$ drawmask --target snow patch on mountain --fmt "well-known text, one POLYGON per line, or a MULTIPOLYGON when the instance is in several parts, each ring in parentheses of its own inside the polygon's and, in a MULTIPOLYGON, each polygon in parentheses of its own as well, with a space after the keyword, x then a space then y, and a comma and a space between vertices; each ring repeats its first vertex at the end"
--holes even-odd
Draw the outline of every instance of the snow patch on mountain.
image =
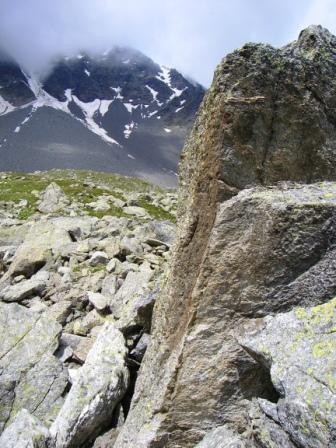
POLYGON ((109 108, 109 107, 113 101, 114 100, 101 100, 100 106, 99 109, 100 114, 103 116, 108 112, 109 108))
POLYGON ((165 66, 160 66, 161 70, 157 76, 155 77, 159 80, 163 82, 169 87, 171 88, 171 74, 170 76, 171 69, 165 66))
POLYGON ((87 118, 86 121, 87 126, 91 131, 99 136, 105 141, 108 143, 113 144, 118 146, 122 146, 119 143, 108 135, 106 130, 100 127, 99 126, 93 119, 94 118, 87 118))
POLYGON ((136 129, 137 124, 133 121, 130 123, 125 125, 125 128, 124 133, 125 139, 129 139, 129 138, 134 130, 136 129))
POLYGON ((15 108, 14 106, 10 104, 10 103, 0 96, 0 116, 3 115, 4 115, 14 110, 15 108))
POLYGON ((120 87, 111 87, 110 86, 111 90, 115 91, 116 94, 117 92, 117 96, 114 98, 117 99, 123 100, 125 98, 121 95, 122 91, 122 88, 120 87))
POLYGON ((123 103, 128 112, 131 113, 139 107, 139 105, 134 105, 131 103, 123 103))

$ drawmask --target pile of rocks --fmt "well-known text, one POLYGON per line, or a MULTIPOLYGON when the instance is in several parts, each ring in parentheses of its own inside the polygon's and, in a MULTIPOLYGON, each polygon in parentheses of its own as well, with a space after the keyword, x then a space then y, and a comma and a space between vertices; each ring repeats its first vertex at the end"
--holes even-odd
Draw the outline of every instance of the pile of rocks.
MULTIPOLYGON (((168 259, 175 232, 175 225, 167 221, 152 220, 145 211, 139 212, 140 206, 122 204, 132 209, 129 218, 110 216, 100 218, 89 216, 60 216, 71 202, 57 184, 52 184, 41 194, 37 212, 25 222, 9 216, 0 219, 0 252, 2 276, 0 280, 0 430, 0 447, 39 446, 74 447, 91 445, 98 436, 112 429, 103 439, 97 439, 95 447, 103 446, 106 436, 110 442, 116 435, 117 430, 127 413, 136 375, 150 339, 152 310, 161 284, 163 269, 168 259)), ((97 204, 102 202, 98 197, 97 204)))

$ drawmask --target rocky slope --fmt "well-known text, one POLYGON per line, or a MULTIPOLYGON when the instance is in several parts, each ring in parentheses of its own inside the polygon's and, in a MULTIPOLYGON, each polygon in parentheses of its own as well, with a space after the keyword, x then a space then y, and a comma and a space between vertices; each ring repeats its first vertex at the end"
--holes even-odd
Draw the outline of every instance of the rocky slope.
POLYGON ((334 298, 336 291, 335 246, 336 192, 335 181, 336 142, 335 109, 336 38, 321 27, 310 27, 302 32, 297 41, 281 49, 263 45, 249 44, 227 56, 217 69, 214 82, 204 101, 183 155, 177 240, 164 289, 157 301, 154 312, 152 342, 142 365, 130 413, 114 447, 194 447, 199 442, 201 447, 332 447, 336 444, 335 397, 335 319, 334 298))
MULTIPOLYGON (((160 286, 163 267, 167 260, 174 234, 175 194, 137 180, 93 172, 56 171, 35 174, 0 173, 0 406, 0 446, 18 448, 22 446, 43 447, 50 438, 50 446, 63 447, 89 446, 99 435, 121 423, 127 413, 138 368, 150 339, 152 308, 160 286)), ((118 430, 113 429, 108 436, 111 441, 118 430)), ((103 446, 98 439, 96 447, 103 446)))
POLYGON ((188 80, 175 70, 157 64, 140 52, 127 48, 117 47, 101 55, 80 54, 75 57, 60 59, 46 79, 40 80, 35 76, 26 74, 13 62, 0 62, 0 143, 1 153, 0 170, 14 170, 33 171, 37 169, 63 168, 92 169, 116 172, 140 177, 168 186, 175 186, 178 159, 185 139, 204 94, 204 87, 188 80))

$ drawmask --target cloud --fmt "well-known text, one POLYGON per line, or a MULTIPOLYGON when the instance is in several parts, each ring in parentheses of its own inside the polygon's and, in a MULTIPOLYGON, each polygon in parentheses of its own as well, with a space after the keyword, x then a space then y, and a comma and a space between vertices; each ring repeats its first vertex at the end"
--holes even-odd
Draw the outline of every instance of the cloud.
POLYGON ((240 0, 154 0, 0 0, 0 47, 11 55, 30 71, 46 72, 50 67, 50 61, 58 55, 73 54, 83 49, 93 53, 101 52, 115 45, 127 45, 139 49, 158 62, 173 66, 206 85, 210 82, 215 66, 226 53, 248 41, 257 41, 268 42, 274 45, 282 45, 297 35, 302 24, 302 19, 315 21, 315 17, 321 17, 320 21, 336 22, 328 14, 334 0, 240 0))
POLYGON ((311 4, 306 13, 301 24, 302 28, 303 28, 311 24, 321 24, 332 32, 336 34, 336 4, 335 0, 313 0, 311 4))

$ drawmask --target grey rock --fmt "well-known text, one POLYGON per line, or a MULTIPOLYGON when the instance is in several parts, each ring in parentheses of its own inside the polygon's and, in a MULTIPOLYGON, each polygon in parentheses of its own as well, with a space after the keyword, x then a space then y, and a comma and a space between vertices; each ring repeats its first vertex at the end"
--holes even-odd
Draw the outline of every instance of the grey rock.
POLYGON ((97 266, 100 264, 106 265, 107 264, 109 260, 108 255, 104 252, 100 251, 96 251, 98 252, 93 253, 89 260, 89 264, 92 266, 97 266))
POLYGON ((132 358, 134 358, 136 361, 141 362, 149 344, 151 339, 150 335, 146 333, 144 333, 141 337, 140 339, 133 350, 132 350, 130 354, 132 358))
POLYGON ((128 386, 129 376, 125 360, 127 352, 122 334, 111 324, 105 324, 87 357, 85 364, 79 369, 62 409, 50 430, 54 440, 56 448, 74 448, 97 437, 104 425, 112 419, 113 411, 122 398, 128 386))
POLYGON ((131 410, 116 443, 116 448, 131 446, 136 440, 139 447, 151 447, 160 442, 168 448, 175 446, 192 447, 201 440, 201 434, 212 427, 222 426, 228 419, 232 424, 232 429, 239 433, 248 425, 246 398, 262 396, 268 398, 272 392, 264 368, 244 352, 232 335, 233 331, 252 318, 288 310, 297 305, 308 306, 326 301, 336 293, 336 271, 335 256, 336 184, 322 183, 309 186, 283 184, 279 187, 259 188, 243 191, 233 198, 215 206, 210 220, 209 208, 197 225, 208 231, 199 234, 192 219, 180 223, 179 236, 164 289, 156 302, 153 319, 152 341, 141 366, 131 410), (183 420, 183 429, 170 423, 183 420))
POLYGON ((0 300, 3 300, 5 302, 19 302, 24 300, 35 295, 41 295, 46 288, 46 284, 49 278, 48 273, 44 273, 47 275, 34 275, 31 279, 12 285, 5 287, 0 293, 0 300))
POLYGON ((97 293, 92 292, 88 291, 87 294, 88 299, 91 304, 99 311, 102 311, 108 307, 109 303, 109 299, 105 296, 103 294, 97 293))
POLYGON ((41 202, 38 207, 38 210, 42 213, 53 213, 58 211, 70 202, 67 197, 62 190, 56 183, 52 182, 46 189, 43 193, 41 198, 41 202))
POLYGON ((106 267, 107 272, 111 273, 117 270, 121 262, 115 258, 112 258, 109 262, 106 267))
POLYGON ((117 291, 118 287, 117 282, 117 276, 115 275, 107 275, 104 279, 102 283, 102 291, 101 289, 102 294, 108 296, 110 299, 114 296, 117 291))
POLYGON ((84 336, 85 336, 95 327, 103 325, 105 321, 103 317, 94 309, 93 310, 86 314, 83 318, 79 319, 76 320, 73 327, 73 331, 75 335, 84 336))
MULTIPOLYGON (((23 372, 19 382, 15 390, 15 397, 12 407, 12 413, 15 417, 15 410, 22 409, 27 410, 47 426, 49 426, 56 417, 63 403, 62 396, 68 383, 68 377, 67 372, 57 358, 47 353, 27 372, 23 372)), ((13 421, 13 416, 8 420, 7 425, 13 421)))
MULTIPOLYGON (((6 424, 13 419, 23 406, 32 406, 31 411, 38 414, 40 410, 45 421, 52 419, 57 411, 57 401, 63 393, 67 380, 66 376, 57 360, 51 356, 58 347, 58 340, 62 328, 53 317, 48 310, 42 314, 35 313, 15 303, 7 304, 0 304, 0 383, 8 393, 0 394, 0 408, 4 408, 8 415, 0 424, 6 424), (10 389, 10 381, 14 381, 14 388, 10 389), (11 390, 15 393, 10 401, 11 390)), ((0 413, 1 418, 5 417, 0 413)))
POLYGON ((0 446, 4 448, 48 448, 47 442, 49 435, 48 429, 44 426, 33 416, 26 410, 22 410, 16 417, 13 423, 4 431, 0 437, 0 446))
POLYGON ((148 297, 149 282, 153 277, 154 273, 148 263, 142 263, 138 272, 129 272, 123 284, 115 295, 111 304, 111 311, 113 315, 117 320, 116 324, 118 328, 127 328, 139 325, 138 317, 140 309, 144 308, 145 297, 148 297))
POLYGON ((261 400, 260 404, 263 411, 274 420, 278 422, 296 444, 301 447, 314 448, 319 448, 336 445, 336 400, 334 390, 334 380, 336 373, 336 362, 335 358, 336 336, 334 331, 336 322, 336 298, 329 302, 312 308, 298 308, 289 313, 280 314, 275 317, 267 317, 262 321, 252 322, 246 327, 244 335, 239 338, 240 343, 257 359, 270 369, 271 379, 281 398, 275 406, 261 400))
POLYGON ((149 218, 150 216, 146 210, 141 207, 135 206, 128 206, 123 208, 123 212, 127 214, 135 216, 139 218, 149 218))
MULTIPOLYGON (((248 448, 244 440, 238 435, 233 432, 227 427, 223 426, 215 429, 208 433, 201 442, 197 444, 195 448, 248 448)), ((252 444, 249 446, 252 448, 252 444)))

